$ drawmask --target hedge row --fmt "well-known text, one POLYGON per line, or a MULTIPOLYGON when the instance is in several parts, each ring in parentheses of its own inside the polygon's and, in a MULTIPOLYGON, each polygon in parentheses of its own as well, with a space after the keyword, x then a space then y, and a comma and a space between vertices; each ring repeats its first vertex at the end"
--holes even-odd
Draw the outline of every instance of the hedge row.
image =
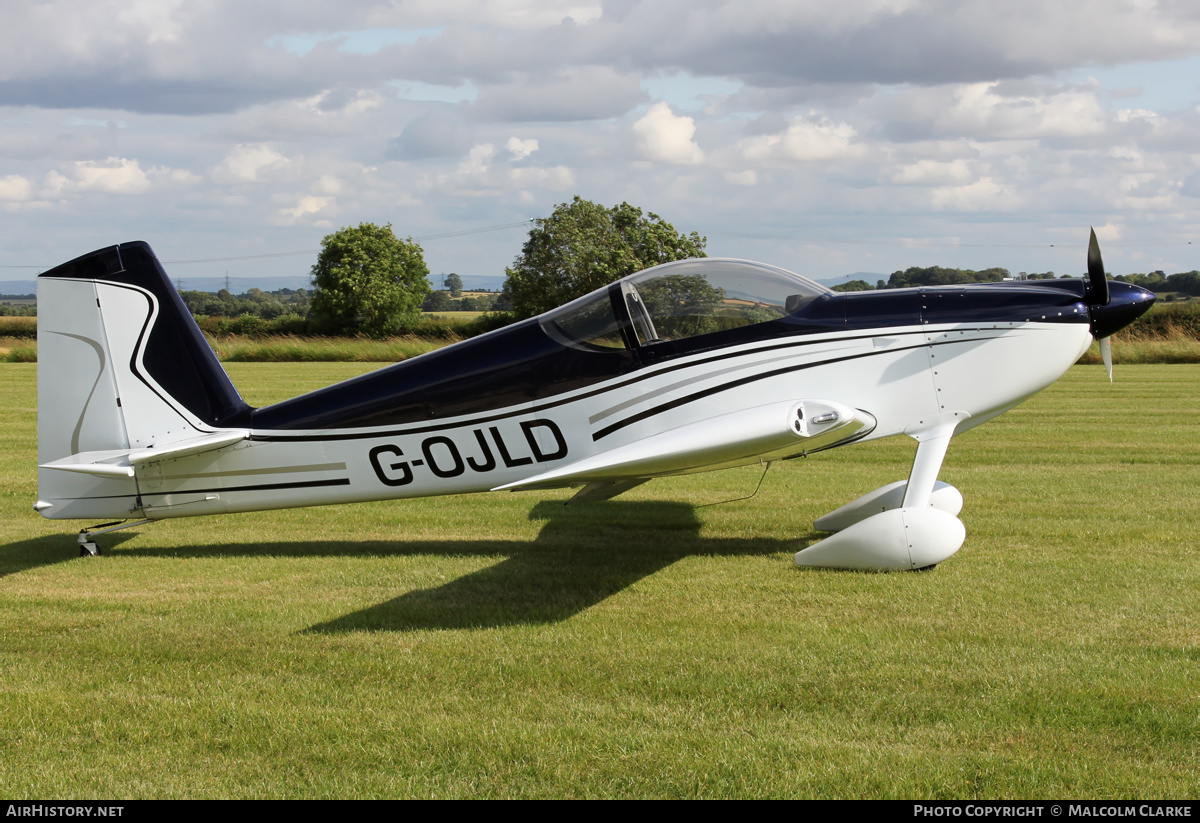
MULTIPOLYGON (((264 339, 276 337, 327 337, 307 319, 294 313, 269 320, 248 314, 237 317, 196 317, 197 323, 204 332, 214 338, 230 336, 264 339)), ((1200 339, 1200 301, 1159 303, 1120 335, 1130 339, 1147 340, 1200 339)), ((506 313, 485 313, 466 321, 456 320, 443 315, 423 317, 405 336, 434 340, 454 340, 471 337, 503 326, 512 321, 506 313)), ((36 317, 0 317, 0 337, 36 340, 36 317)))

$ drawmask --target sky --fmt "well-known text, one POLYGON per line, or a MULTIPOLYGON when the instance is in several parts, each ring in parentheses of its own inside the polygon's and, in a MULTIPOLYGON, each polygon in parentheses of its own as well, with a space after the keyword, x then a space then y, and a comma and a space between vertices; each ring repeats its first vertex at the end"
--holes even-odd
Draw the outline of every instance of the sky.
POLYGON ((20 279, 97 248, 129 240, 147 240, 175 278, 291 276, 307 272, 325 234, 359 222, 390 223, 399 236, 419 239, 431 271, 500 277, 520 251, 529 222, 576 195, 610 206, 626 201, 706 239, 709 255, 759 260, 822 279, 932 265, 1082 274, 1089 226, 1096 226, 1110 274, 1200 269, 1200 5, 1188 0, 1008 0, 816 0, 611 0, 556 3, 539 0, 345 0, 337 4, 314 0, 46 0, 5 5, 0 33, 0 279, 20 279))

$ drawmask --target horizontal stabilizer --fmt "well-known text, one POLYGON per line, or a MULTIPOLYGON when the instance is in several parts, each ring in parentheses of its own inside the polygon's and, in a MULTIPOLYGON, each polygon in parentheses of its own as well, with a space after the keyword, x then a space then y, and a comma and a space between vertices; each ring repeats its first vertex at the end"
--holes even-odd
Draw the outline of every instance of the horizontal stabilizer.
POLYGON ((131 452, 128 459, 134 466, 194 455, 236 444, 249 437, 250 431, 245 429, 222 431, 161 446, 156 446, 131 452))
POLYGON ((606 451, 539 475, 497 488, 513 490, 542 489, 597 482, 671 475, 736 466, 793 456, 838 444, 873 428, 876 422, 872 415, 831 401, 806 400, 770 404, 714 417, 664 432, 606 451))
POLYGON ((123 450, 84 452, 44 464, 40 464, 39 468, 52 469, 104 477, 133 477, 136 470, 127 462, 128 451, 123 450))
POLYGON ((137 467, 156 462, 190 456, 226 447, 246 439, 250 432, 244 429, 218 432, 169 444, 164 446, 133 450, 112 450, 84 452, 44 464, 39 467, 106 477, 133 477, 137 467))

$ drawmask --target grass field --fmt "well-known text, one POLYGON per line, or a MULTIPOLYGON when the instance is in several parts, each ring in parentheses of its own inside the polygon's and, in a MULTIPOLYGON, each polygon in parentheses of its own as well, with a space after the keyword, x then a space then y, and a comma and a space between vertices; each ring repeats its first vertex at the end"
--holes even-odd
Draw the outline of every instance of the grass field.
MULTIPOLYGON (((1112 386, 1099 366, 1078 367, 1024 406, 954 441, 941 476, 964 492, 967 541, 960 553, 929 573, 867 574, 796 569, 790 555, 813 540, 812 518, 907 472, 914 444, 897 438, 772 466, 756 498, 719 505, 752 492, 761 472, 748 469, 650 483, 614 501, 564 509, 565 493, 492 494, 175 521, 109 535, 104 558, 77 559, 71 524, 45 522, 29 509, 35 497, 35 365, 4 363, 0 567, 0 797, 631 797, 1194 798, 1200 795, 1200 534, 1200 366, 1119 366, 1112 386)), ((250 403, 261 404, 367 370, 367 364, 232 364, 228 370, 250 403)))
POLYGON ((362 338, 307 338, 288 336, 258 338, 230 335, 209 340, 218 358, 225 362, 268 363, 343 362, 374 363, 375 367, 384 363, 394 363, 447 345, 447 340, 426 340, 409 337, 402 337, 377 340, 362 338))
POLYGON ((425 312, 424 314, 428 316, 459 323, 464 324, 481 316, 487 312, 480 311, 455 311, 453 312, 425 312))

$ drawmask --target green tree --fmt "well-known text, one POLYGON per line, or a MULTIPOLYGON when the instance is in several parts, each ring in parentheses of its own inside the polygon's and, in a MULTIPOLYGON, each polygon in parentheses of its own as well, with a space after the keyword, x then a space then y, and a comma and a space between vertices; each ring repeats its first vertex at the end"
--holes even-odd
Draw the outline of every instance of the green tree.
POLYGON ((402 241, 394 235, 390 223, 381 227, 371 223, 362 223, 355 227, 346 227, 324 238, 318 259, 312 270, 316 290, 311 302, 311 316, 320 328, 335 333, 363 333, 373 337, 382 337, 406 331, 418 320, 420 307, 430 288, 427 278, 428 272, 421 247, 410 238, 402 241))
POLYGON ((888 288, 899 288, 966 284, 980 282, 998 282, 1009 276, 1009 270, 1001 268, 991 268, 978 271, 946 268, 934 266, 926 268, 911 267, 903 271, 896 271, 889 277, 888 288))
POLYGON ((864 280, 858 279, 854 279, 844 283, 836 285, 832 287, 834 291, 843 292, 851 292, 871 290, 875 288, 864 280))
POLYGON ((660 338, 673 339, 690 337, 718 330, 722 325, 717 317, 718 309, 726 295, 724 289, 712 286, 703 275, 666 275, 651 280, 638 286, 638 291, 645 306, 655 325, 655 330, 660 338))
POLYGON ((448 293, 442 290, 431 291, 425 299, 422 306, 422 310, 426 312, 445 312, 455 310, 454 302, 448 293))
POLYGON ((681 259, 705 256, 706 239, 695 232, 685 235, 658 216, 624 203, 609 209, 576 196, 571 203, 558 204, 550 218, 538 218, 520 254, 506 273, 504 296, 518 318, 530 317, 555 307, 627 275, 658 264, 681 259))
POLYGON ((461 297, 463 289, 463 284, 460 276, 456 273, 451 273, 444 278, 444 284, 445 288, 453 298, 457 298, 461 297))

